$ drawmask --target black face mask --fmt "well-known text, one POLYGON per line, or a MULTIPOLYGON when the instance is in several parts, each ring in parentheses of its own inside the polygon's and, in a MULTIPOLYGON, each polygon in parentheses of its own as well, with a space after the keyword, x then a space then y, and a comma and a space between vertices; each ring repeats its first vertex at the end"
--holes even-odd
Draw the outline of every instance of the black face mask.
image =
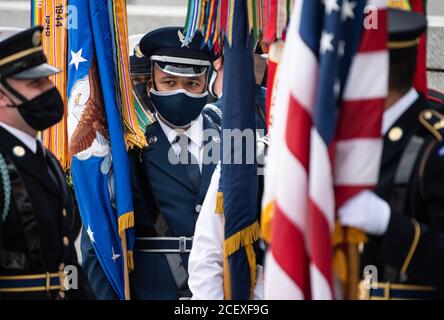
POLYGON ((57 123, 63 118, 64 110, 63 101, 57 89, 58 88, 53 88, 37 96, 31 100, 27 100, 22 103, 23 104, 11 106, 12 107, 16 107, 27 124, 32 128, 39 131, 46 129, 57 123))

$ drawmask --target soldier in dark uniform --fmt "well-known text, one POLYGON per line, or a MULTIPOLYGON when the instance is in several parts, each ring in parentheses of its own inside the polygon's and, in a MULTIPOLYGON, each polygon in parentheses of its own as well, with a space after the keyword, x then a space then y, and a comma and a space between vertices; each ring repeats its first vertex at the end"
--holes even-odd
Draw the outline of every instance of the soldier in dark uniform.
POLYGON ((444 298, 444 141, 444 110, 441 105, 433 105, 414 89, 412 85, 414 76, 418 41, 420 36, 426 29, 426 18, 416 13, 397 10, 389 10, 389 27, 390 69, 389 92, 382 123, 383 143, 383 150, 379 181, 375 192, 365 191, 360 193, 338 210, 342 225, 357 227, 365 231, 369 236, 369 241, 364 245, 361 265, 374 282, 364 281, 361 285, 361 298, 380 299, 429 299, 444 298))
POLYGON ((36 138, 37 131, 43 130, 59 122, 63 118, 64 106, 59 93, 48 77, 61 71, 46 63, 46 58, 42 50, 41 37, 42 27, 35 27, 27 30, 1 37, 0 42, 0 208, 1 215, 0 230, 0 299, 87 299, 93 296, 85 276, 77 261, 74 245, 75 236, 74 231, 75 219, 79 217, 73 199, 68 191, 62 169, 57 160, 36 138), (66 280, 72 276, 72 281, 66 280))
MULTIPOLYGON (((146 88, 155 109, 157 121, 146 128, 146 136, 149 146, 140 152, 134 150, 129 152, 134 171, 134 199, 136 242, 134 257, 135 270, 130 274, 131 298, 136 299, 176 299, 189 297, 187 265, 197 218, 219 156, 215 155, 215 161, 211 161, 211 150, 218 150, 219 134, 216 126, 201 114, 208 97, 207 91, 209 67, 212 61, 216 58, 210 50, 201 48, 202 37, 198 32, 191 43, 185 45, 181 27, 169 27, 155 30, 144 36, 140 42, 140 50, 151 62, 152 78, 146 88), (190 161, 177 161, 185 159, 190 161)), ((82 236, 82 251, 87 259, 83 261, 98 299, 114 299, 115 295, 97 261, 87 236, 82 236)))

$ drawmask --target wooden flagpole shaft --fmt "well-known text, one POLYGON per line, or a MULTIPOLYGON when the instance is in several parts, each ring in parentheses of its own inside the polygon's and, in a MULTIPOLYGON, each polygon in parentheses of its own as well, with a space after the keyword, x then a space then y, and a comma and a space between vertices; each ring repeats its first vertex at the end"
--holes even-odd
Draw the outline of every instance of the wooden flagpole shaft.
POLYGON ((122 248, 124 263, 124 284, 125 300, 130 300, 130 291, 129 280, 128 261, 127 245, 126 236, 126 232, 123 232, 121 239, 122 248))
POLYGON ((360 263, 359 244, 350 243, 347 248, 347 251, 348 277, 347 300, 358 300, 358 287, 360 280, 360 263))

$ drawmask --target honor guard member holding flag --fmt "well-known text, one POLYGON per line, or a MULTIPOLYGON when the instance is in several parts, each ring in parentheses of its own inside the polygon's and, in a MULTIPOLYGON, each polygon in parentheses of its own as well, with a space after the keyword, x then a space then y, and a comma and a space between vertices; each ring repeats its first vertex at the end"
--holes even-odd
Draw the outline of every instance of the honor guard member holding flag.
MULTIPOLYGON (((224 237, 225 220, 223 214, 218 214, 215 209, 217 205, 216 201, 219 188, 221 173, 221 167, 219 164, 215 170, 210 183, 207 194, 203 203, 201 213, 197 221, 194 237, 194 244, 190 254, 188 270, 189 274, 189 279, 188 283, 191 291, 193 300, 223 300, 224 298, 224 237)), ((263 300, 264 292, 264 285, 263 260, 265 245, 261 239, 257 259, 257 267, 256 281, 253 293, 253 300, 263 300)), ((256 148, 257 158, 261 160, 261 164, 266 163, 266 157, 268 146, 268 136, 257 139, 256 148)), ((258 203, 261 203, 263 191, 263 175, 258 175, 259 182, 258 203)), ((261 208, 259 204, 258 217, 258 223, 260 220, 261 208)), ((259 165, 260 170, 263 170, 263 165, 259 165)))
MULTIPOLYGON (((223 214, 216 213, 216 200, 219 187, 222 166, 218 165, 215 170, 196 225, 192 250, 191 250, 188 269, 189 273, 189 286, 194 300, 224 300, 224 269, 223 265, 224 255, 224 237, 225 219, 223 214)), ((259 170, 263 171, 268 145, 268 136, 263 136, 266 129, 265 112, 265 100, 266 88, 261 85, 265 83, 266 61, 257 51, 254 56, 254 66, 256 85, 255 89, 256 119, 256 152, 259 170)), ((211 94, 218 96, 219 100, 205 107, 204 114, 210 116, 215 123, 221 126, 222 113, 223 71, 223 62, 222 57, 212 64, 217 73, 210 82, 211 94), (218 108, 217 111, 209 106, 218 108)), ((253 300, 263 300, 263 294, 263 244, 261 240, 257 257, 257 273, 253 296, 253 300)), ((258 222, 260 218, 264 178, 262 174, 258 174, 258 222)))
POLYGON ((443 299, 444 278, 444 115, 442 106, 434 106, 415 90, 412 85, 416 66, 417 46, 420 36, 426 29, 426 18, 416 13, 390 9, 389 14, 389 37, 390 59, 389 92, 382 123, 383 145, 383 152, 379 180, 375 192, 363 191, 339 208, 339 216, 342 224, 364 230, 369 236, 369 242, 365 244, 362 255, 361 266, 372 279, 361 283, 361 299, 443 299))
MULTIPOLYGON (((181 27, 167 27, 152 31, 145 35, 140 42, 140 51, 150 60, 152 77, 147 86, 147 91, 156 113, 156 122, 146 128, 146 136, 149 146, 140 152, 130 152, 134 171, 134 198, 136 241, 134 256, 134 270, 130 275, 131 298, 136 299, 176 299, 191 297, 187 283, 188 279, 187 268, 196 221, 217 161, 210 161, 211 150, 219 150, 219 134, 216 126, 201 114, 209 96, 207 91, 209 68, 215 57, 211 51, 202 47, 202 36, 197 33, 190 44, 184 43, 181 27)), ((115 297, 111 289, 105 290, 106 278, 98 263, 87 262, 87 268, 95 268, 96 279, 92 284, 98 298, 110 299, 115 297)), ((86 236, 81 241, 89 241, 86 236)))
POLYGON ((81 268, 78 264, 74 244, 75 236, 73 232, 74 220, 78 215, 66 185, 63 171, 55 157, 36 138, 37 132, 48 128, 61 120, 64 112, 64 106, 60 94, 48 77, 62 71, 47 64, 42 48, 41 39, 42 28, 38 26, 19 32, 6 35, 0 31, 0 209, 1 216, 0 227, 0 299, 86 299, 91 297, 89 285, 81 268), (70 291, 64 284, 66 267, 70 268, 69 275, 73 277, 70 291))

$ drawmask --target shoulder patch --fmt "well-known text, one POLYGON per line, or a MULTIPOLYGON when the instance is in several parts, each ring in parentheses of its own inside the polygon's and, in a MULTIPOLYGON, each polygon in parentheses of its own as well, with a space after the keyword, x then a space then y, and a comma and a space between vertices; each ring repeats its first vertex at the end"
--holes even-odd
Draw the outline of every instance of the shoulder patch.
POLYGON ((426 109, 420 113, 419 118, 420 123, 440 142, 444 141, 443 140, 444 134, 444 114, 433 109, 426 109))

